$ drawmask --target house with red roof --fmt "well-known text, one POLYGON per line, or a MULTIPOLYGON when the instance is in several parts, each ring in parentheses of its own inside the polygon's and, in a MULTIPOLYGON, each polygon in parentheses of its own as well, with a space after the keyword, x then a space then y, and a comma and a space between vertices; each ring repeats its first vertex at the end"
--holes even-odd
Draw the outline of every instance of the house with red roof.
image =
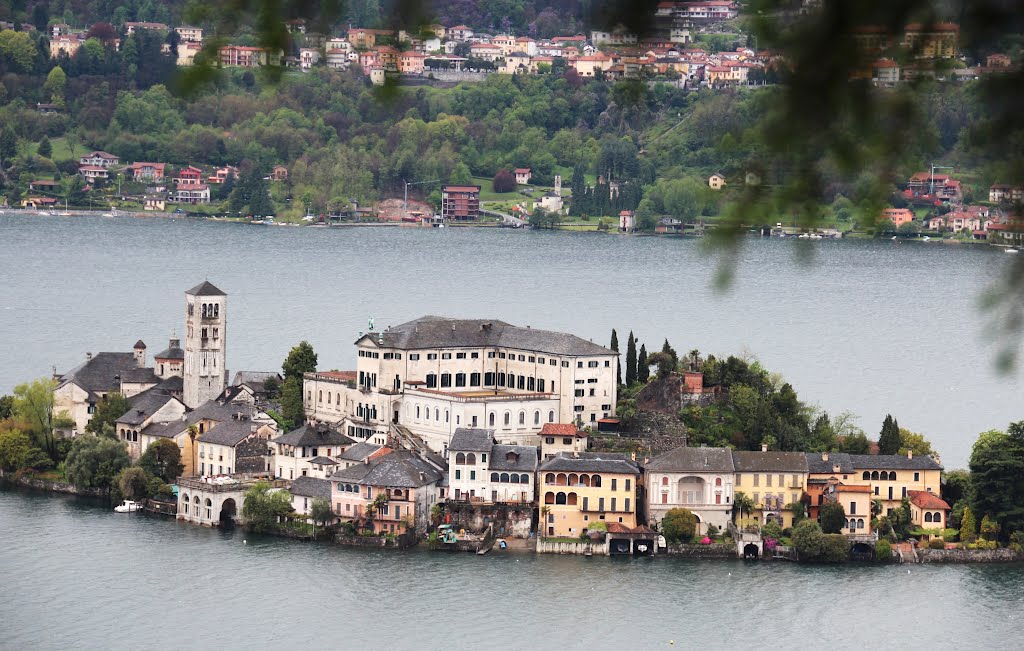
POLYGON ((520 185, 525 185, 529 183, 531 176, 531 168, 517 168, 513 170, 516 179, 516 183, 520 185))
POLYGON ((552 458, 562 452, 577 453, 587 451, 589 444, 589 434, 574 423, 550 423, 545 423, 538 435, 541 443, 541 459, 544 460, 552 458))
POLYGON ((934 529, 938 531, 934 535, 941 538, 942 530, 946 528, 947 517, 951 508, 948 503, 936 494, 929 491, 915 490, 909 490, 907 494, 909 499, 911 511, 911 523, 924 530, 934 529))
POLYGON ((197 185, 202 183, 203 178, 203 174, 202 170, 193 166, 189 166, 179 170, 177 176, 172 180, 175 185, 187 184, 185 185, 197 185))
POLYGON ((165 163, 141 162, 135 162, 126 169, 136 182, 163 180, 165 172, 165 163))

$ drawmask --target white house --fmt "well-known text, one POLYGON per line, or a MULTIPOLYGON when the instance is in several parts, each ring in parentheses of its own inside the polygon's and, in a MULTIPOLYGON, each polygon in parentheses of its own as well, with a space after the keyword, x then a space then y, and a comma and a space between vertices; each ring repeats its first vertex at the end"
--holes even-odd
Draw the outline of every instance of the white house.
POLYGON ((722 529, 726 527, 731 517, 733 496, 734 464, 731 451, 724 448, 694 447, 680 447, 652 459, 645 465, 648 505, 648 516, 652 526, 661 520, 669 510, 679 508, 690 510, 699 519, 698 532, 705 533, 709 524, 722 529))

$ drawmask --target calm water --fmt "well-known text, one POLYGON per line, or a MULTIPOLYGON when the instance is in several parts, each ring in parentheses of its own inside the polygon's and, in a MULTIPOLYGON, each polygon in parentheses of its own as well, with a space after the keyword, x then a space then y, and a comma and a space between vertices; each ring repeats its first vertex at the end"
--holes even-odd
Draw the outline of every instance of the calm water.
POLYGON ((199 528, 137 515, 123 515, 70 498, 0 490, 0 577, 6 593, 0 601, 0 647, 12 649, 263 648, 553 648, 606 649, 664 648, 711 649, 793 644, 802 648, 866 648, 872 639, 909 649, 943 648, 952 640, 966 640, 966 648, 1017 648, 1024 622, 1023 566, 911 566, 884 566, 806 567, 783 563, 556 557, 523 553, 481 557, 417 551, 391 553, 345 549, 199 528))
POLYGON ((680 353, 693 348, 720 354, 750 352, 794 384, 801 398, 835 413, 851 409, 869 434, 876 436, 886 412, 893 412, 902 426, 927 433, 949 468, 964 465, 977 432, 1023 418, 1021 377, 1000 377, 994 370, 994 351, 986 342, 990 324, 977 310, 978 294, 1003 270, 1010 256, 985 248, 882 242, 814 242, 815 262, 809 266, 796 261, 796 242, 752 239, 745 244, 735 286, 724 294, 711 286, 717 261, 704 255, 699 241, 499 230, 364 228, 327 229, 258 227, 184 220, 83 217, 73 218, 0 215, 0 392, 8 392, 18 382, 69 368, 83 359, 86 351, 127 350, 141 337, 152 354, 163 349, 171 332, 183 328, 183 291, 207 278, 229 294, 228 363, 232 370, 277 369, 290 347, 306 338, 316 347, 322 369, 355 367, 352 343, 372 315, 378 327, 430 314, 502 319, 517 324, 571 331, 606 345, 612 328, 617 326, 623 347, 630 328, 653 350, 667 337, 680 353))

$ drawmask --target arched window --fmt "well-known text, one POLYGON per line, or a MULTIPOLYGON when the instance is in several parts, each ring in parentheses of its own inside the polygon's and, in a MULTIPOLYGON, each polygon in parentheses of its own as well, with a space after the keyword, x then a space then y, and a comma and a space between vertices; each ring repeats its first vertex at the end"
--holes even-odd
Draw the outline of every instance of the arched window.
POLYGON ((721 487, 722 485, 722 478, 718 477, 715 481, 715 486, 717 487, 721 487))
POLYGON ((455 377, 455 387, 466 387, 466 374, 462 372, 458 372, 455 377))
POLYGON ((889 473, 889 480, 892 481, 896 481, 896 473, 897 472, 893 471, 889 473))
POLYGON ((869 480, 871 479, 871 475, 869 471, 864 471, 862 478, 864 480, 869 480))
POLYGON ((546 484, 550 485, 555 483, 555 475, 552 473, 547 473, 545 476, 545 484, 546 484))
POLYGON ((928 523, 930 523, 933 521, 932 514, 931 512, 925 512, 924 517, 924 521, 928 523))
POLYGON ((492 472, 490 476, 490 481, 493 482, 498 482, 499 480, 499 474, 495 472, 492 472))
POLYGON ((182 498, 183 512, 187 515, 189 512, 190 497, 187 494, 183 494, 181 500, 182 498))
POLYGON ((449 415, 449 410, 446 409, 445 412, 445 421, 446 423, 449 422, 450 414, 449 415))
POLYGON ((555 483, 559 486, 563 486, 567 485, 567 477, 565 473, 559 473, 556 477, 555 483))
POLYGON ((536 410, 534 414, 534 425, 539 425, 540 423, 540 411, 536 410))
POLYGON ((567 505, 577 505, 577 500, 578 498, 576 492, 570 492, 567 497, 567 505))
POLYGON ((498 380, 497 382, 498 386, 504 387, 506 383, 506 377, 505 373, 499 371, 498 376, 498 380))
POLYGON ((667 477, 662 477, 661 484, 663 486, 667 486, 669 483, 668 477, 666 476, 667 477))
POLYGON ((501 472, 499 481, 503 483, 509 483, 509 474, 507 473, 502 473, 501 472))
MULTIPOLYGON (((197 508, 200 504, 200 498, 199 496, 195 496, 194 499, 194 504, 195 504, 197 508)), ((198 516, 198 512, 197 510, 197 514, 198 516)))
POLYGON ((509 427, 510 423, 510 412, 506 411, 504 414, 504 425, 509 427))
POLYGON ((491 411, 488 418, 489 426, 493 427, 495 424, 495 413, 491 411))
POLYGON ((555 414, 554 410, 550 410, 548 416, 548 422, 550 423, 554 423, 555 421, 555 414))
POLYGON ((594 487, 601 487, 601 476, 599 475, 593 475, 591 479, 591 486, 594 487))
POLYGON ((554 493, 550 492, 546 492, 545 494, 544 503, 547 504, 554 504, 555 500, 554 493))
MULTIPOLYGON (((879 475, 878 471, 873 471, 871 475, 871 479, 873 480, 877 480, 879 479, 879 475)), ((885 479, 885 477, 882 478, 885 479)))
POLYGON ((579 482, 579 478, 577 474, 573 473, 568 475, 568 485, 572 486, 576 486, 579 482))
POLYGON ((219 317, 219 304, 214 304, 213 306, 214 314, 214 318, 219 317))
POLYGON ((322 390, 319 390, 318 393, 318 402, 322 402, 323 400, 323 394, 322 390))
POLYGON ((526 484, 530 484, 529 475, 525 473, 521 473, 523 474, 520 474, 520 479, 519 483, 526 484))
POLYGON ((203 303, 201 307, 201 311, 202 313, 201 315, 203 319, 207 318, 207 304, 203 303))
POLYGON ((456 465, 465 465, 466 461, 466 456, 464 453, 460 452, 456 455, 456 465))
POLYGON ((481 373, 475 372, 470 374, 470 387, 479 387, 481 384, 481 373))
POLYGON ((511 373, 510 372, 507 376, 507 384, 508 388, 513 389, 515 388, 515 375, 511 373))
POLYGON ((475 465, 477 462, 477 458, 475 454, 476 453, 470 453, 466 455, 466 464, 469 465, 475 465))
POLYGON ((940 512, 936 512, 934 513, 933 514, 933 522, 938 523, 942 522, 942 517, 940 512))
POLYGON ((328 405, 332 404, 332 395, 330 391, 328 391, 327 396, 327 403, 328 405))
POLYGON ((526 416, 524 411, 520 411, 519 413, 518 424, 521 426, 525 425, 525 420, 526 416))
POLYGON ((520 483, 519 476, 517 473, 511 473, 509 476, 509 482, 512 483, 520 483))
POLYGON ((435 408, 434 415, 434 420, 436 421, 440 421, 440 413, 438 408, 435 408))
POLYGON ((555 504, 562 505, 567 504, 567 495, 563 492, 557 492, 555 499, 555 504))
POLYGON ((580 482, 582 486, 587 487, 591 487, 591 480, 589 475, 584 474, 580 476, 580 482))
POLYGON ((432 373, 428 373, 426 376, 426 384, 427 388, 437 388, 437 378, 436 374, 432 373))
POLYGON ((866 526, 863 519, 858 519, 857 521, 857 525, 858 529, 862 529, 866 526))
POLYGON ((451 382, 452 378, 450 373, 441 373, 441 382, 440 384, 441 388, 451 388, 451 382))
POLYGON ((416 419, 419 419, 421 414, 421 410, 419 405, 417 405, 416 408, 416 419))

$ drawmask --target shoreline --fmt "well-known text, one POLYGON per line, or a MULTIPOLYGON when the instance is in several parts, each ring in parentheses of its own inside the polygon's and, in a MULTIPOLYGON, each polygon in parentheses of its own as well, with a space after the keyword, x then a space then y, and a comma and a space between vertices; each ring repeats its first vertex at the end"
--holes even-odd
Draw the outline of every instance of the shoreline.
MULTIPOLYGON (((741 558, 731 552, 734 543, 719 542, 708 545, 681 543, 669 545, 664 552, 639 558, 666 558, 690 562, 714 562, 759 563, 784 561, 811 567, 826 565, 840 565, 857 564, 862 566, 940 564, 962 565, 1024 563, 1024 553, 1018 553, 1007 547, 991 550, 946 549, 938 550, 923 548, 916 550, 919 560, 915 563, 898 563, 895 554, 889 562, 847 560, 841 563, 804 563, 788 558, 760 557, 756 559, 741 558)), ((324 537, 303 534, 285 529, 275 530, 253 534, 307 543, 319 543, 351 549, 435 552, 462 555, 482 555, 475 549, 431 548, 418 538, 411 544, 395 544, 396 541, 374 536, 347 536, 334 530, 324 537)), ((102 501, 108 509, 111 504, 108 493, 100 489, 80 489, 68 483, 37 478, 30 476, 11 477, 0 471, 0 489, 62 496, 96 503, 102 501)), ((572 552, 538 551, 537 547, 544 539, 532 536, 526 539, 517 539, 505 549, 490 548, 484 556, 496 556, 530 554, 541 556, 575 556, 589 559, 594 557, 619 558, 624 556, 572 552)), ((143 517, 178 521, 175 514, 146 510, 140 512, 143 517)), ((238 525, 239 530, 248 533, 244 525, 238 525)), ((212 530, 219 527, 205 527, 184 523, 212 530)))

